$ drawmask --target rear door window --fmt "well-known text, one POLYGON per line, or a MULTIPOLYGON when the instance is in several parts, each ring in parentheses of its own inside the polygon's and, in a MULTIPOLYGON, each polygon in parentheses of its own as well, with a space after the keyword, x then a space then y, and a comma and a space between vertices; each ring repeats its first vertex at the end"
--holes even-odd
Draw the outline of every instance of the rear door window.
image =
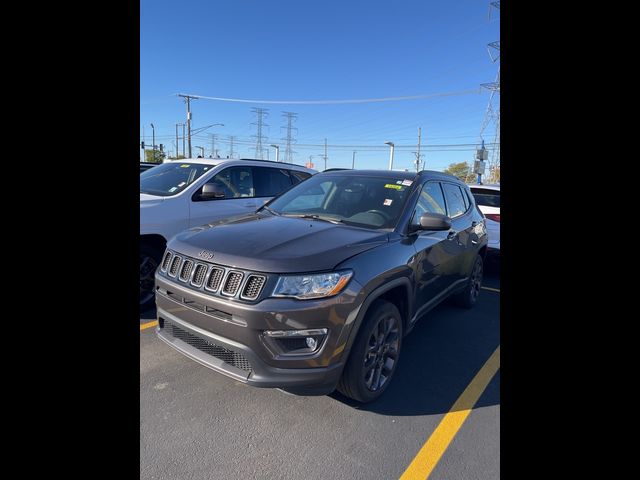
POLYGON ((294 185, 310 177, 312 175, 306 172, 303 172, 292 170, 289 171, 294 185))
POLYGON ((276 168, 262 167, 252 167, 254 172, 254 177, 255 193, 256 197, 270 197, 275 196, 292 186, 292 181, 288 170, 276 168))

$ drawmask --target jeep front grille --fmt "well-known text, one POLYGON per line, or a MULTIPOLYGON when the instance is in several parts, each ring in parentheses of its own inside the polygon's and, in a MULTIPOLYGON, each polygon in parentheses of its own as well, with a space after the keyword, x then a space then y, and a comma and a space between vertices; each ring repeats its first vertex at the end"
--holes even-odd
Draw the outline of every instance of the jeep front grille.
POLYGON ((259 275, 249 275, 247 282, 241 295, 241 298, 249 300, 255 300, 258 296, 266 280, 266 277, 259 275))
POLYGON ((170 268, 168 272, 170 276, 175 277, 178 271, 179 266, 181 261, 181 257, 175 255, 172 260, 170 268))
POLYGON ((206 289, 213 291, 217 291, 219 287, 224 274, 224 269, 213 267, 206 285, 206 289))
POLYGON ((240 353, 233 351, 197 336, 177 326, 170 322, 165 320, 163 330, 175 338, 179 339, 197 349, 241 370, 248 372, 252 372, 252 366, 246 357, 240 353))
POLYGON ((206 265, 202 264, 197 264, 194 274, 191 284, 197 287, 203 286, 202 285, 207 272, 208 267, 206 265))
POLYGON ((257 301, 268 283, 268 275, 209 263, 200 259, 185 256, 174 251, 167 250, 162 259, 159 271, 164 275, 173 278, 175 282, 206 293, 230 297, 246 301, 257 301))
POLYGON ((226 281, 222 290, 222 293, 226 295, 233 296, 237 293, 238 289, 239 288, 244 275, 242 272, 232 271, 227 275, 226 281))

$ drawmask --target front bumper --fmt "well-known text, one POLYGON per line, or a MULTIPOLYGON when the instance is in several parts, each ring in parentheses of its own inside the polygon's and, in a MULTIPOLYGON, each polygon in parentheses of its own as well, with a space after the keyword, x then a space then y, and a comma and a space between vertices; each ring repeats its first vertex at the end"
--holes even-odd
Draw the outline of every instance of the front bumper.
POLYGON ((281 298, 268 298, 254 304, 236 302, 193 290, 169 280, 161 274, 156 274, 156 302, 159 325, 157 332, 160 339, 186 356, 224 375, 253 386, 285 388, 296 393, 311 394, 325 394, 334 390, 342 371, 344 363, 343 354, 353 325, 362 302, 360 285, 353 279, 344 291, 334 297, 316 300, 301 300, 281 298), (316 352, 291 356, 280 354, 263 335, 264 330, 312 329, 325 327, 329 332, 316 352))

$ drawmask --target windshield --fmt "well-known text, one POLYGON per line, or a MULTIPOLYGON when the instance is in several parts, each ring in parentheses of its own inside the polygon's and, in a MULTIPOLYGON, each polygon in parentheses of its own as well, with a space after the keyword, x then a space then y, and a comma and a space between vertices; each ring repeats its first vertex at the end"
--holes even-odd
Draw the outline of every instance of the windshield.
POLYGON ((400 179, 391 175, 387 177, 375 177, 332 174, 324 176, 320 175, 314 176, 278 197, 269 203, 267 210, 277 215, 312 218, 368 228, 379 229, 393 229, 400 217, 412 181, 400 179))
POLYGON ((205 173, 213 168, 214 165, 174 162, 162 164, 145 171, 140 174, 140 193, 143 193, 160 196, 170 196, 175 195, 182 191, 189 185, 205 173))

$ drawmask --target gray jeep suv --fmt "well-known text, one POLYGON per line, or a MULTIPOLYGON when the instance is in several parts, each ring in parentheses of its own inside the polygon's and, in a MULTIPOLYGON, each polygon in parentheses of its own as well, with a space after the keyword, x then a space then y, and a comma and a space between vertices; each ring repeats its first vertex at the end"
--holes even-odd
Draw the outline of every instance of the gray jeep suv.
POLYGON ((380 396, 388 386, 399 362, 403 338, 423 314, 451 295, 462 307, 472 307, 478 298, 487 243, 485 222, 468 187, 453 176, 431 171, 413 172, 340 170, 317 174, 285 192, 254 212, 178 233, 168 244, 155 277, 159 338, 190 358, 236 380, 258 387, 277 387, 296 394, 328 394, 335 389, 360 402, 369 402, 380 396))

